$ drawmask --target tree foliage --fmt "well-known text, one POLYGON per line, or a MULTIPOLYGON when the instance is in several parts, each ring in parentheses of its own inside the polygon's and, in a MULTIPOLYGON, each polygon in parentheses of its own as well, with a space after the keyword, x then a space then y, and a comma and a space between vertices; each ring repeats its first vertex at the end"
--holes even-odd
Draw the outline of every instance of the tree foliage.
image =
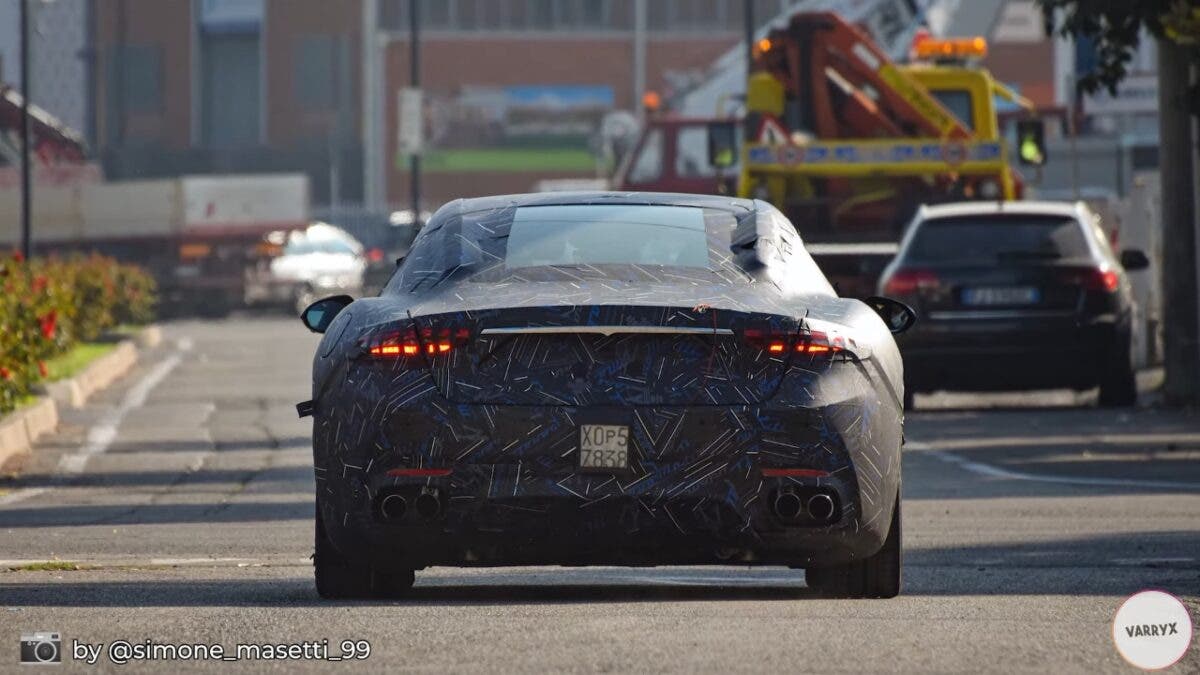
POLYGON ((1043 12, 1047 33, 1079 38, 1089 38, 1097 48, 1097 68, 1079 79, 1077 88, 1090 94, 1104 87, 1115 95, 1117 86, 1128 73, 1128 66, 1139 44, 1143 27, 1157 38, 1168 39, 1187 45, 1198 57, 1197 40, 1200 36, 1200 0, 1038 0, 1043 12))

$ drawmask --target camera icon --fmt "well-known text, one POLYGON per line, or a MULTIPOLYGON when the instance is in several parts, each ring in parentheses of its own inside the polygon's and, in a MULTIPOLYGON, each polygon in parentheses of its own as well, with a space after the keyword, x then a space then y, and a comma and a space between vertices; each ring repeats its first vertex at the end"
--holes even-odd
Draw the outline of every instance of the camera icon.
POLYGON ((61 664, 61 634, 57 632, 35 632, 33 633, 21 633, 20 662, 23 665, 42 665, 61 664))

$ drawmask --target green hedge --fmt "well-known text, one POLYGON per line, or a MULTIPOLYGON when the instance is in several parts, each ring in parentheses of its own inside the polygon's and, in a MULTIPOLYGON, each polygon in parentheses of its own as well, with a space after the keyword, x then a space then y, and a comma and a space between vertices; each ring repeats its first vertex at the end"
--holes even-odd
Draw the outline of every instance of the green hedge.
POLYGON ((46 376, 46 360, 69 350, 78 342, 94 341, 106 331, 120 324, 143 324, 153 320, 156 290, 153 278, 136 266, 126 265, 101 255, 23 259, 18 252, 0 259, 0 414, 11 411, 22 398, 30 394, 34 385, 46 376))

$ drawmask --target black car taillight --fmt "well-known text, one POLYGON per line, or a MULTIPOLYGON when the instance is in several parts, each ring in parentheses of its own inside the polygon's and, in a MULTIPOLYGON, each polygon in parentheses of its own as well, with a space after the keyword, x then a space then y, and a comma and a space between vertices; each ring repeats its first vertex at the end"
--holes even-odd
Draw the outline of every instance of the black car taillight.
POLYGON ((1120 281, 1119 275, 1116 271, 1105 268, 1094 268, 1086 271, 1082 276, 1082 286, 1089 291, 1096 291, 1108 293, 1113 293, 1118 289, 1120 281))
POLYGON ((371 358, 382 359, 392 359, 416 356, 423 353, 427 355, 445 355, 468 344, 471 336, 470 330, 463 327, 422 328, 419 332, 410 326, 405 328, 390 328, 375 331, 362 338, 361 342, 365 355, 371 358))
POLYGON ((747 328, 740 331, 742 340, 752 346, 774 355, 781 355, 787 353, 792 344, 792 335, 785 332, 763 328, 747 328))
POLYGON ((885 280, 882 286, 884 295, 891 296, 899 296, 912 295, 920 292, 937 290, 940 286, 940 280, 938 276, 933 270, 917 268, 902 268, 897 270, 885 280))
POLYGON ((1087 291, 1105 293, 1115 293, 1120 285, 1120 277, 1118 272, 1103 266, 1099 267, 1086 267, 1070 268, 1063 271, 1061 278, 1063 283, 1080 287, 1087 291))
POLYGON ((828 356, 845 351, 851 346, 847 338, 833 330, 818 330, 810 328, 794 334, 752 328, 741 331, 742 340, 772 355, 781 356, 790 353, 812 356, 828 356))

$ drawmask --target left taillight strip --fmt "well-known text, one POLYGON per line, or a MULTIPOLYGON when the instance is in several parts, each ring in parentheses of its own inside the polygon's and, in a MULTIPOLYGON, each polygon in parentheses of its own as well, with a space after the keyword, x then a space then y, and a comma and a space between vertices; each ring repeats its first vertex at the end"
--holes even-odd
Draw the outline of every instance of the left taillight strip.
POLYGON ((423 328, 419 334, 412 326, 404 328, 375 329, 359 340, 367 357, 379 359, 392 359, 417 356, 423 354, 430 356, 446 355, 455 349, 467 345, 470 340, 470 329, 456 327, 436 329, 423 328))

